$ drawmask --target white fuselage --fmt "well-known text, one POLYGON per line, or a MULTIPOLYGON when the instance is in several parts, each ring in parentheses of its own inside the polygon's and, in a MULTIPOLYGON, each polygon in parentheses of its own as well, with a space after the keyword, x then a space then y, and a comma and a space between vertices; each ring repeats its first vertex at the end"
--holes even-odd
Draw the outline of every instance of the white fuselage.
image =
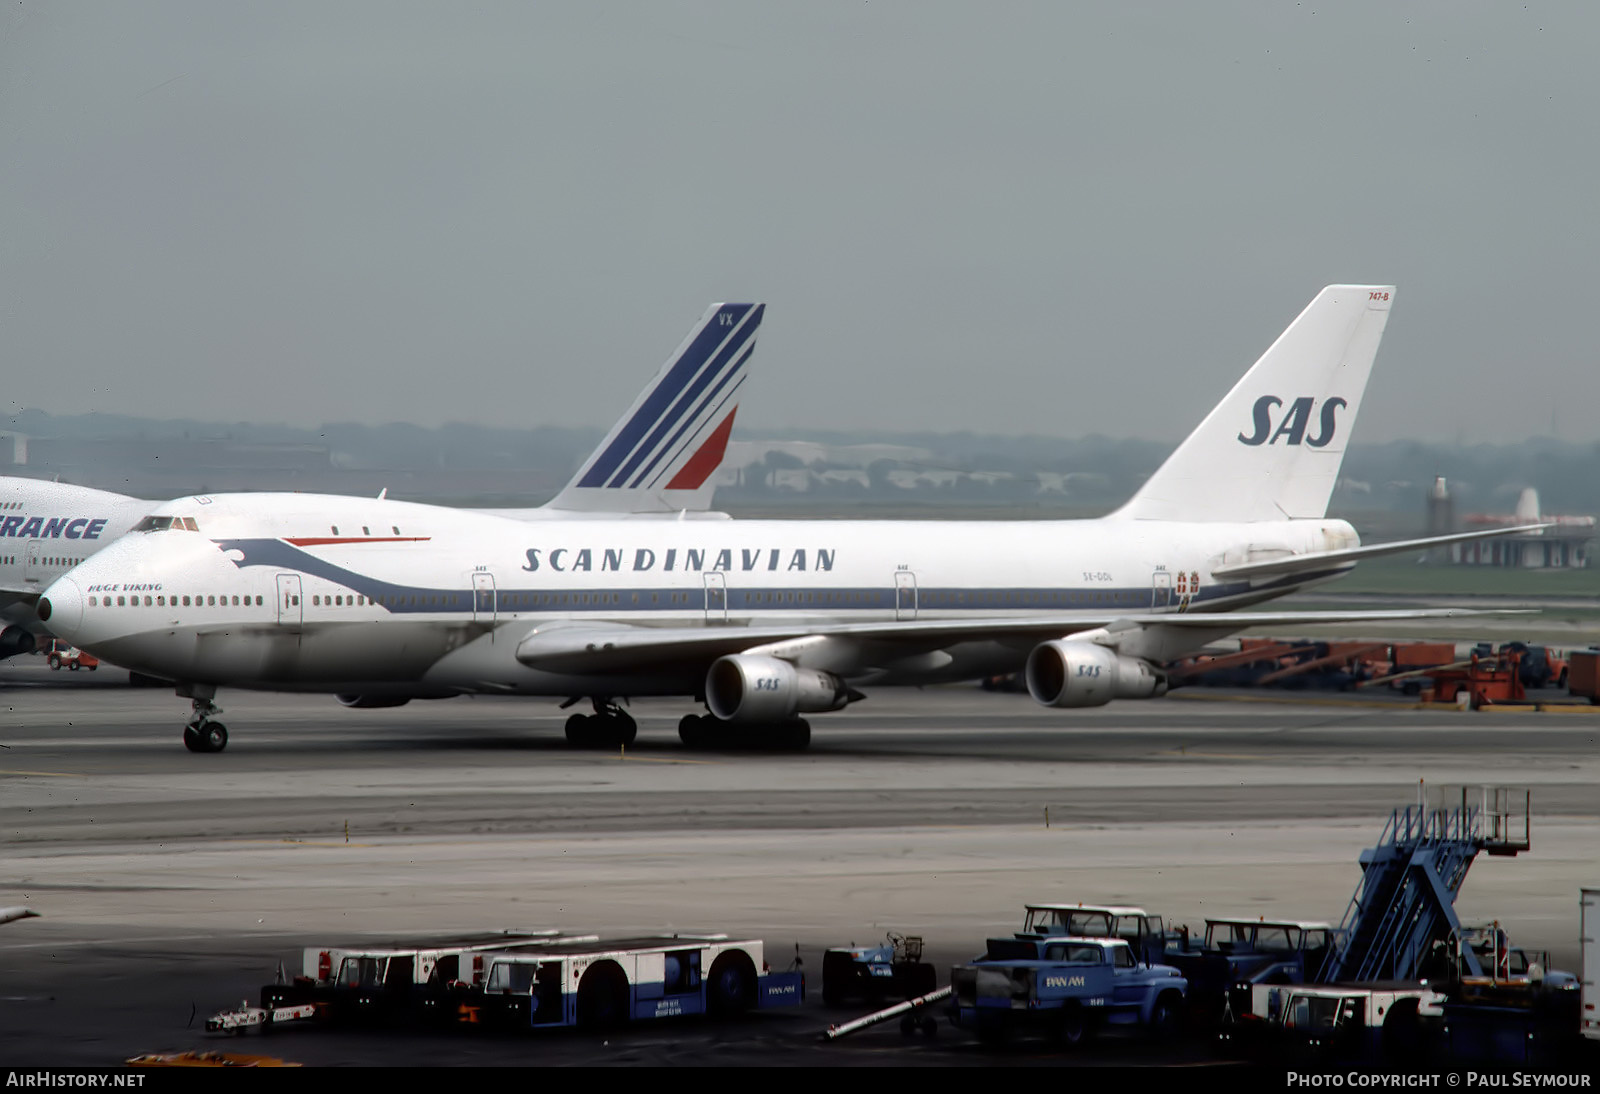
MULTIPOLYGON (((182 499, 156 508, 173 527, 130 534, 89 559, 50 589, 52 629, 117 664, 177 681, 265 689, 412 695, 482 692, 539 695, 594 694, 596 681, 528 668, 514 656, 519 642, 538 627, 580 624, 736 628, 780 623, 958 619, 1226 610, 1278 596, 1335 573, 1228 583, 1210 580, 1213 567, 1354 546, 1358 538, 1346 522, 1328 519, 1230 524, 1105 519, 1049 522, 716 521, 567 520, 535 523, 383 499, 296 495, 234 495, 182 499)), ((892 682, 922 682, 1017 670, 1029 646, 972 640, 922 669, 901 669, 892 682)), ((696 694, 702 677, 655 667, 647 672, 610 674, 604 686, 610 695, 696 694)))
POLYGON ((159 503, 84 487, 27 478, 0 476, 0 619, 8 626, 36 626, 33 599, 58 577, 128 531, 159 503))

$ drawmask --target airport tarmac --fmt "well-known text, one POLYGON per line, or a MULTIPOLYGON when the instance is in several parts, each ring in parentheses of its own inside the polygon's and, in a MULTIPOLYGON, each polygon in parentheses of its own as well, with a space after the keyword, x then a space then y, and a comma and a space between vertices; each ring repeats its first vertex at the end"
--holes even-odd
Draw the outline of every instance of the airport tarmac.
MULTIPOLYGON (((798 951, 816 978, 823 946, 877 940, 889 928, 923 935, 944 965, 980 950, 984 936, 1016 929, 1024 900, 1136 902, 1178 923, 1238 912, 1338 920, 1359 880, 1358 852, 1375 842, 1391 807, 1467 783, 1530 788, 1533 850, 1514 859, 1479 858, 1457 904, 1463 921, 1499 919, 1522 946, 1551 949, 1556 967, 1575 967, 1578 887, 1600 884, 1600 715, 1416 710, 1399 703, 1331 698, 1276 702, 1197 691, 1087 711, 1045 711, 1025 696, 959 688, 880 692, 843 713, 813 717, 813 748, 805 754, 685 753, 674 732, 682 702, 636 703, 640 740, 623 753, 568 750, 554 703, 458 699, 385 710, 345 710, 327 696, 222 695, 232 742, 222 755, 191 755, 178 740, 188 704, 159 689, 129 689, 114 670, 67 679, 24 657, 0 666, 0 905, 27 904, 44 917, 0 926, 0 1064, 110 1064, 139 1052, 218 1046, 198 1030, 207 1013, 255 995, 281 961, 292 974, 302 945, 511 927, 555 927, 601 933, 714 929, 764 938, 774 968, 798 951)), ((878 1031, 822 1049, 813 1034, 850 1014, 825 1012, 814 997, 799 1014, 776 1012, 730 1027, 648 1025, 611 1037, 497 1039, 312 1031, 270 1039, 271 1053, 310 1063, 996 1063, 958 1034, 914 1043, 878 1031)), ((1118 1062, 1114 1047, 1068 1058, 1118 1062)))

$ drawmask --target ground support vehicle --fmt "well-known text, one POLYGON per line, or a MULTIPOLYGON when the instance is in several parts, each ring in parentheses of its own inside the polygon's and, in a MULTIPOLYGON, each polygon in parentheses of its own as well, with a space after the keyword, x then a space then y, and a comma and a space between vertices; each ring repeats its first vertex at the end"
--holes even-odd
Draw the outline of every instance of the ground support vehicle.
POLYGON ((578 1027, 608 1029, 631 1021, 699 1014, 729 1017, 751 1009, 800 1005, 805 992, 802 972, 771 972, 766 968, 761 940, 732 940, 722 935, 676 935, 601 941, 560 941, 536 950, 488 954, 484 979, 465 990, 457 1002, 456 1017, 460 1023, 507 1029, 578 1027))
POLYGON ((220 1013, 207 1022, 207 1029, 234 1032, 295 1021, 402 1024, 410 1021, 447 1020, 454 1016, 456 998, 482 977, 488 954, 539 948, 576 938, 591 940, 596 936, 576 936, 547 932, 504 932, 466 937, 422 946, 352 947, 308 947, 303 952, 302 974, 287 983, 270 984, 262 989, 258 1016, 248 1008, 220 1013))
POLYGON ((1586 1038, 1600 1044, 1600 888, 1585 888, 1580 891, 1580 937, 1581 953, 1580 994, 1580 1033, 1586 1038))
POLYGON ((297 1022, 311 1021, 316 1017, 318 1004, 312 1003, 278 1006, 268 1008, 253 1006, 245 999, 238 1009, 221 1011, 207 1019, 205 1025, 206 1031, 241 1034, 253 1029, 264 1031, 271 1027, 297 1022))
POLYGON ((1593 648, 1585 650, 1575 650, 1570 653, 1568 663, 1568 691, 1573 697, 1586 698, 1592 703, 1600 703, 1600 649, 1593 648))
POLYGON ((1580 1025, 1580 989, 1578 976, 1550 969, 1549 953, 1511 946, 1505 932, 1496 924, 1458 928, 1449 938, 1447 953, 1451 960, 1446 975, 1430 982, 1445 994, 1444 1014, 1448 1044, 1453 1055, 1463 1059, 1521 1064, 1554 1062, 1575 1046, 1580 1025), (1468 966, 1469 955, 1477 966, 1476 972, 1468 966))
POLYGON ((1224 917, 1207 919, 1204 937, 1196 946, 1183 937, 1168 949, 1163 960, 1179 969, 1189 983, 1188 1012, 1192 1020, 1207 1024, 1226 1020, 1230 1009, 1236 1014, 1249 1006, 1250 988, 1260 984, 1295 984, 1313 982, 1332 948, 1335 934, 1330 923, 1224 917))
POLYGON ((1128 906, 1096 905, 1077 903, 1030 903, 1025 906, 1025 921, 1019 937, 1076 937, 1121 938, 1131 946, 1137 959, 1146 964, 1160 964, 1173 937, 1164 930, 1162 916, 1148 914, 1143 908, 1128 906))
POLYGON ((1401 983, 1252 985, 1242 1007, 1224 1023, 1218 1035, 1221 1049, 1228 1054, 1330 1063, 1385 1061, 1415 1063, 1440 1036, 1443 996, 1426 985, 1401 983))
POLYGON ((923 941, 920 936, 908 936, 892 931, 886 935, 884 944, 868 947, 845 947, 828 949, 824 954, 822 990, 824 1003, 835 1007, 851 1000, 881 1001, 885 999, 908 999, 928 994, 937 987, 937 974, 932 964, 922 961, 923 941))
POLYGON ((100 662, 98 658, 67 643, 59 640, 52 640, 46 653, 47 663, 52 670, 59 670, 64 667, 72 671, 76 671, 81 668, 93 671, 99 667, 100 662))
POLYGON ((990 939, 984 956, 968 964, 952 968, 952 1020, 958 1027, 972 1030, 983 1040, 998 1041, 1020 1032, 1033 1032, 1076 1045, 1104 1026, 1137 1026, 1155 1035, 1169 1035, 1179 1024, 1187 983, 1175 967, 1139 962, 1127 941, 1104 938, 1015 938, 990 939))

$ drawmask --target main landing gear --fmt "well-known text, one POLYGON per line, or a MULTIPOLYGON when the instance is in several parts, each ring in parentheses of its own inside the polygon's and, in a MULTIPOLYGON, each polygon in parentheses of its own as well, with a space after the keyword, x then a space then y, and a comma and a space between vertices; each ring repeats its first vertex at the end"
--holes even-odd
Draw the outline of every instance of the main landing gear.
POLYGON ((768 724, 738 724, 727 722, 710 715, 691 715, 681 718, 679 725, 680 740, 686 748, 695 749, 804 751, 809 747, 811 732, 808 721, 799 718, 768 724))
POLYGON ((594 698, 592 702, 595 713, 591 715, 572 714, 566 722, 565 733, 568 744, 580 748, 609 748, 625 746, 633 743, 637 736, 637 724, 631 716, 609 700, 594 698))
POLYGON ((183 742, 189 751, 199 753, 216 753, 224 750, 228 741, 227 728, 220 722, 214 720, 213 716, 222 712, 221 708, 215 705, 210 698, 194 697, 192 701, 192 717, 183 730, 183 742))

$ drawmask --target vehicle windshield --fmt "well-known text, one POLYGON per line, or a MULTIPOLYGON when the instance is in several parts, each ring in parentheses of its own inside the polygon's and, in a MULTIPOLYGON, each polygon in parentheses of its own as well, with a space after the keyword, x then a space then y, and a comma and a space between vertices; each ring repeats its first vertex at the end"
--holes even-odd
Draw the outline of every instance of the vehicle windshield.
POLYGON ((1097 966, 1102 963, 1101 949, 1095 945, 1065 943, 1046 945, 1044 956, 1045 960, 1068 965, 1097 966))
POLYGON ((526 994, 531 992, 535 979, 538 963, 530 962, 496 962, 491 967, 486 990, 490 992, 526 994))
POLYGON ((1302 1030, 1330 1029, 1334 1027, 1339 1011, 1341 1000, 1335 997, 1313 997, 1299 996, 1294 999, 1291 1007, 1288 1026, 1302 1030))
POLYGON ((347 957, 342 961, 336 985, 341 988, 375 988, 382 983, 387 958, 360 957, 347 957))
POLYGON ((1104 913, 1099 912, 1057 909, 1030 909, 1025 922, 1024 933, 1068 934, 1082 936, 1104 937, 1110 934, 1110 917, 1104 913))

